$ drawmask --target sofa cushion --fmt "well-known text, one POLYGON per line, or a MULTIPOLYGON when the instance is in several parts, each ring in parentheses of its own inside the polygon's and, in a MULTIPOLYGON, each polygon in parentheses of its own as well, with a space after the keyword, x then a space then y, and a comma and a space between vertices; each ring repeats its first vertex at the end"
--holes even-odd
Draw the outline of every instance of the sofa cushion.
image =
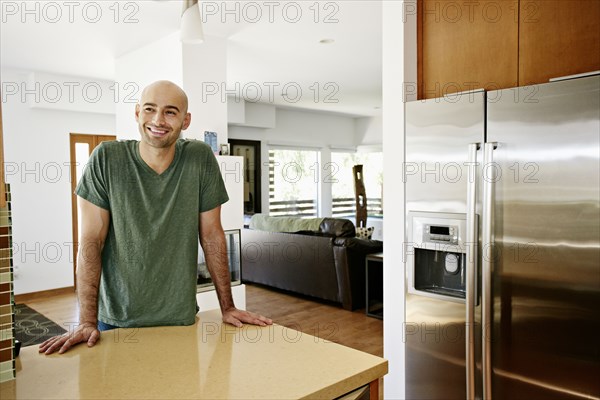
POLYGON ((356 233, 354 224, 350 220, 346 219, 336 218, 324 218, 320 225, 320 230, 323 234, 330 235, 334 237, 355 237, 356 233))
POLYGON ((275 217, 264 214, 254 214, 250 220, 249 225, 250 229, 273 232, 290 232, 309 231, 318 232, 323 218, 311 218, 289 217, 275 217))
POLYGON ((371 239, 374 231, 374 227, 357 227, 356 230, 356 237, 360 238, 361 239, 371 239))

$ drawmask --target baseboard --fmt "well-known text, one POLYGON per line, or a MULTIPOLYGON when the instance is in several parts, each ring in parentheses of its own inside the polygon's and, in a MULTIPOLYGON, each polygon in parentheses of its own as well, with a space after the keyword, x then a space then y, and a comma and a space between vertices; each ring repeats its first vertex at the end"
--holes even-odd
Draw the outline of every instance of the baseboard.
POLYGON ((28 293, 16 295, 14 297, 15 299, 15 303, 23 303, 55 296, 67 294, 71 294, 75 292, 75 288, 72 286, 68 287, 28 293))

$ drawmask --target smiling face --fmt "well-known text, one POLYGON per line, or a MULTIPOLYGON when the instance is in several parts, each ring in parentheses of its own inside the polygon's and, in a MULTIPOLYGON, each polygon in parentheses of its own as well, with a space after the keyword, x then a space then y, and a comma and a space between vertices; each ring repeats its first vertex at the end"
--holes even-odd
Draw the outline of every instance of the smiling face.
POLYGON ((171 82, 165 81, 160 81, 152 84, 143 90, 140 101, 136 106, 136 110, 135 114, 143 144, 156 148, 166 149, 172 147, 180 135, 181 131, 187 129, 191 121, 191 115, 187 111, 187 97, 181 88, 171 82))

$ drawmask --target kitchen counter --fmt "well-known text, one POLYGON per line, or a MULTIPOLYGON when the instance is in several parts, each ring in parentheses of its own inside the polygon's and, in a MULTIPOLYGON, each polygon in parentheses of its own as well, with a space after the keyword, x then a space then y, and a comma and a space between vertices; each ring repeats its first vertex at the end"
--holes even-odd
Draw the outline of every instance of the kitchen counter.
POLYGON ((278 325, 259 327, 247 325, 238 328, 222 323, 220 311, 201 312, 195 325, 184 327, 160 327, 133 329, 120 329, 102 332, 101 341, 91 348, 81 344, 62 355, 46 356, 38 353, 38 345, 23 348, 17 362, 17 379, 0 384, 0 398, 5 399, 98 398, 107 399, 158 398, 237 399, 266 399, 335 398, 370 383, 370 393, 378 393, 378 379, 387 373, 388 364, 384 359, 278 325))

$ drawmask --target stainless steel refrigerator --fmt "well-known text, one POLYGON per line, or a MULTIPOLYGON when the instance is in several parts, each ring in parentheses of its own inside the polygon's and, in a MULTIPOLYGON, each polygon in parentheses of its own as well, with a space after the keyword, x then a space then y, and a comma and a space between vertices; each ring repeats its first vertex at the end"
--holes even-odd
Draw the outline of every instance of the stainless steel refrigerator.
POLYGON ((600 399, 600 75, 536 85, 490 92, 475 91, 434 99, 406 103, 406 160, 404 171, 407 216, 406 273, 407 280, 405 341, 406 357, 406 394, 408 399, 600 399))

